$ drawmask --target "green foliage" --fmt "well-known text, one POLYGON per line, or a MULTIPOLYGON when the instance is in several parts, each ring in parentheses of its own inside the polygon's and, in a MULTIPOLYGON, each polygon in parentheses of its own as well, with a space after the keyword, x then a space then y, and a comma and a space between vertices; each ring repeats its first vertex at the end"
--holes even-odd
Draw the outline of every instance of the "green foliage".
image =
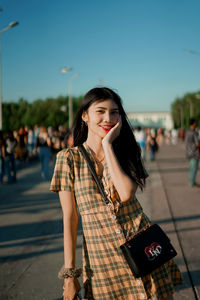
POLYGON ((176 98, 173 103, 172 102, 171 109, 172 117, 174 122, 175 128, 178 128, 183 127, 188 128, 189 126, 189 120, 190 118, 194 118, 198 121, 198 126, 200 126, 200 90, 199 92, 193 93, 189 93, 185 94, 182 98, 176 98))
MULTIPOLYGON (((69 117, 68 116, 68 103, 67 98, 62 96, 58 96, 57 98, 48 98, 44 100, 40 99, 35 100, 33 103, 30 103, 24 99, 20 98, 17 103, 3 103, 2 107, 3 123, 3 131, 18 129, 20 126, 25 125, 32 127, 36 124, 47 126, 52 126, 54 129, 60 125, 68 126, 69 117)), ((73 115, 75 115, 81 103, 82 98, 81 96, 77 98, 73 98, 73 115)))

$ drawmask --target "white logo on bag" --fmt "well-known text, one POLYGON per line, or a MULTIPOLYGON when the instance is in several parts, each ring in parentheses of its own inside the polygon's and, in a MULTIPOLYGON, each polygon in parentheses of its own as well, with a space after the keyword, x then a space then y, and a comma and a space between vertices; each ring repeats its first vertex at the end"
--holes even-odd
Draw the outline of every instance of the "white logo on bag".
POLYGON ((149 260, 153 260, 161 254, 162 250, 162 247, 157 243, 155 242, 153 243, 149 246, 145 248, 145 253, 148 259, 149 260))

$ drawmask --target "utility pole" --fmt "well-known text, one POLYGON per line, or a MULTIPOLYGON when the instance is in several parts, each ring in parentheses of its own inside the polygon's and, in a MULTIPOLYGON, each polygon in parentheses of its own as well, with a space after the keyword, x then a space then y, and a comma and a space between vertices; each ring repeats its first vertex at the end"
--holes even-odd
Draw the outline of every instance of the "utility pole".
POLYGON ((19 22, 11 22, 7 27, 1 30, 0 31, 0 131, 2 128, 2 75, 1 60, 1 34, 6 31, 19 24, 19 22))

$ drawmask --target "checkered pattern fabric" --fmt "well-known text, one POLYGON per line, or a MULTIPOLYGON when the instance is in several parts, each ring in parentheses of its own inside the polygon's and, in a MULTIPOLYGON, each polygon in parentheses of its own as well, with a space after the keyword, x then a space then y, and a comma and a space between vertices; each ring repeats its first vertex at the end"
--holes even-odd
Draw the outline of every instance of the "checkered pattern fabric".
MULTIPOLYGON (((74 192, 79 211, 82 219, 83 233, 83 278, 85 290, 85 299, 92 300, 117 300, 163 299, 173 293, 175 285, 180 284, 182 280, 180 272, 176 264, 172 260, 145 277, 138 279, 134 277, 121 251, 120 247, 127 239, 132 237, 141 229, 148 225, 149 221, 137 199, 133 198, 128 202, 122 203, 112 182, 109 174, 107 165, 105 164, 103 175, 99 177, 104 186, 105 191, 109 200, 109 204, 105 204, 94 180, 88 168, 87 163, 77 147, 66 149, 58 153, 54 173, 51 184, 50 190, 55 192, 62 191, 70 191, 74 192)), ((89 147, 85 143, 84 145, 95 167, 98 175, 98 167, 94 160, 89 147)))

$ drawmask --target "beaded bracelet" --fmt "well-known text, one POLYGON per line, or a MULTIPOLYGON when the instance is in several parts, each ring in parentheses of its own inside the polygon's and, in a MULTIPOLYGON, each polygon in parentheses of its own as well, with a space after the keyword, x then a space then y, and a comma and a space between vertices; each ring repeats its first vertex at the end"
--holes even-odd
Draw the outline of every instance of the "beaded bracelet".
POLYGON ((66 268, 63 266, 60 270, 58 274, 58 278, 61 279, 69 278, 69 277, 73 278, 71 277, 76 277, 76 278, 80 277, 82 273, 82 269, 80 268, 66 268))

